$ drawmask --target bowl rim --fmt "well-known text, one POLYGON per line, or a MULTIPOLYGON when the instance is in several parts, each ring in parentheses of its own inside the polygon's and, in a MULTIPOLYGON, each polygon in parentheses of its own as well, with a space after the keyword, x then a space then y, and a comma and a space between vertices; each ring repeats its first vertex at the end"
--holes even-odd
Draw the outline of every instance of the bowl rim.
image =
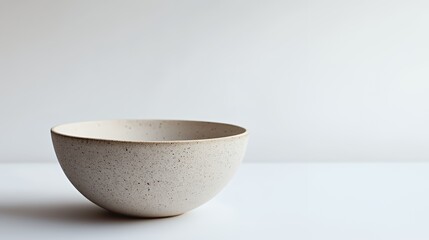
POLYGON ((221 122, 209 121, 194 120, 172 119, 110 119, 106 120, 93 120, 85 121, 69 122, 53 126, 50 130, 51 134, 55 134, 61 136, 66 137, 83 140, 99 141, 104 142, 132 143, 163 144, 186 143, 192 143, 203 142, 216 141, 243 137, 248 135, 248 129, 234 124, 225 123, 221 122), (174 121, 187 122, 206 123, 222 125, 225 125, 242 129, 242 133, 222 137, 218 137, 201 139, 177 140, 165 140, 155 141, 133 140, 126 140, 114 139, 102 138, 79 136, 69 134, 61 133, 56 129, 62 126, 72 124, 88 123, 103 122, 116 122, 118 121, 174 121))

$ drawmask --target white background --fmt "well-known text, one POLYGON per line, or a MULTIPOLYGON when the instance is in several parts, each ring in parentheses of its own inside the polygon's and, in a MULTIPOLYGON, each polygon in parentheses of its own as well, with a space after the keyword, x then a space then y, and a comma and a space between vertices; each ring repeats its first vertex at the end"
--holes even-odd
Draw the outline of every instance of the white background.
POLYGON ((0 161, 56 161, 50 141, 49 128, 56 124, 84 120, 130 118, 163 118, 207 120, 233 123, 245 126, 250 130, 251 137, 245 161, 283 161, 287 162, 312 161, 427 161, 429 155, 429 1, 345 0, 240 1, 236 0, 214 1, 189 0, 147 1, 60 1, 0 0, 0 161))

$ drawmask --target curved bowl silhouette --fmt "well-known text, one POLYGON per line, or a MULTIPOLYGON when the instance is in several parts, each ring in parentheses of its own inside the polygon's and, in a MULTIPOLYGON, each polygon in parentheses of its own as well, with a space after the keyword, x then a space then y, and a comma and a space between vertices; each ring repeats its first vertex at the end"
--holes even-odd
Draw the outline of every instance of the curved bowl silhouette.
POLYGON ((62 168, 68 178, 78 191, 91 201, 101 207, 113 212, 131 216, 144 217, 163 217, 179 215, 197 207, 208 201, 218 193, 228 182, 236 170, 244 156, 248 137, 247 130, 241 127, 228 124, 210 122, 175 120, 110 120, 73 123, 56 126, 51 129, 51 135, 56 154, 62 168))

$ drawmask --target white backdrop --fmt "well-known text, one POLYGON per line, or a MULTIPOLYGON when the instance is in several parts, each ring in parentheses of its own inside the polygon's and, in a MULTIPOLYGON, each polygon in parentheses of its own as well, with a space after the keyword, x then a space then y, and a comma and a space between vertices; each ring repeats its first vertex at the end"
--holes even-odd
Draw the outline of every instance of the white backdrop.
POLYGON ((199 0, 137 1, 60 1, 0 0, 0 161, 55 161, 48 128, 60 123, 84 120, 130 118, 165 118, 210 120, 240 124, 250 129, 251 137, 245 161, 426 161, 429 157, 429 2, 410 0, 288 0, 268 1, 242 0, 203 1, 199 0))

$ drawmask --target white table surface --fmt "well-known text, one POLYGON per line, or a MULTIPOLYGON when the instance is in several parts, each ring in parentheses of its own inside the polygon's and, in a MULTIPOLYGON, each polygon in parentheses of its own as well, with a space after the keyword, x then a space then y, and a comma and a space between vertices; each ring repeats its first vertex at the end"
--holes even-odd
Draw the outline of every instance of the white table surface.
POLYGON ((50 163, 21 164, 0 164, 0 239, 178 239, 327 239, 331 240, 376 239, 403 240, 429 239, 429 163, 349 163, 341 164, 329 163, 309 164, 243 164, 232 182, 214 199, 201 207, 179 217, 150 220, 125 218, 110 214, 92 204, 79 194, 67 180, 58 164, 50 163))

